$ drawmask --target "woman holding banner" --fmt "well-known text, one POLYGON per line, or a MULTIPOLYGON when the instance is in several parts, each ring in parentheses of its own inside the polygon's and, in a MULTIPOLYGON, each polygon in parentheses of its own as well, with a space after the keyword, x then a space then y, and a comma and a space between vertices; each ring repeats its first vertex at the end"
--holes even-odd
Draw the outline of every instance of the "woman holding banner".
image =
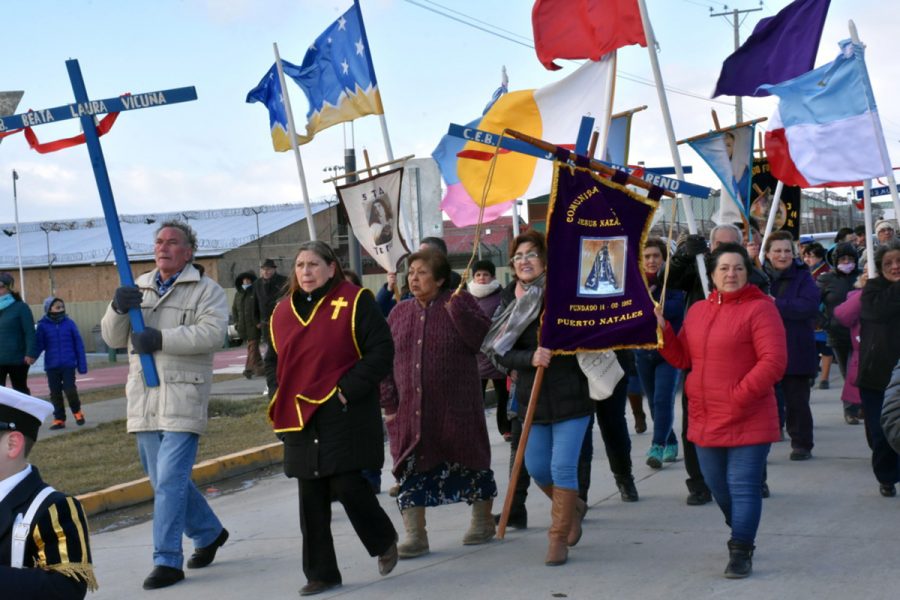
POLYGON ((703 476, 731 529, 729 543, 729 561, 724 574, 728 578, 744 578, 751 573, 754 544, 762 509, 760 487, 770 445, 781 438, 773 385, 783 377, 787 358, 785 332, 780 315, 772 299, 747 282, 753 265, 746 251, 739 243, 720 244, 711 255, 707 266, 714 289, 706 300, 694 304, 688 311, 681 331, 677 335, 657 307, 657 321, 664 331, 663 357, 676 368, 690 369, 684 387, 689 399, 688 438, 695 444, 703 476))
POLYGON ((574 546, 581 538, 581 522, 586 511, 586 504, 578 496, 579 484, 577 474, 578 457, 594 407, 589 395, 587 379, 581 370, 575 355, 561 355, 551 358, 551 350, 538 346, 538 334, 543 306, 546 257, 546 241, 541 233, 531 230, 516 237, 511 244, 512 265, 517 279, 505 289, 490 332, 503 332, 488 341, 492 347, 487 350, 501 366, 516 373, 516 394, 519 418, 524 421, 538 367, 545 367, 544 376, 537 400, 532 428, 525 453, 525 466, 536 483, 552 501, 552 523, 548 533, 549 543, 545 564, 552 567, 567 562, 568 546, 574 546))
POLYGON ((299 591, 302 596, 317 594, 341 585, 342 581, 330 529, 333 499, 341 502, 349 519, 369 554, 376 558, 380 575, 388 575, 397 563, 397 533, 361 471, 383 467, 384 439, 378 400, 378 384, 390 371, 394 350, 389 330, 371 293, 346 281, 340 265, 331 247, 320 241, 303 242, 295 259, 287 296, 277 304, 270 319, 271 343, 265 359, 268 385, 272 398, 267 412, 276 434, 284 444, 284 474, 298 479, 300 502, 303 571, 309 582, 299 591))
MULTIPOLYGON (((661 469, 664 462, 674 462, 678 454, 678 441, 673 429, 675 394, 680 382, 681 372, 664 360, 658 350, 646 350, 636 349, 634 353, 636 367, 643 387, 647 395, 653 424, 652 444, 647 454, 647 465, 655 469, 661 469)), ((657 303, 661 300, 663 284, 663 275, 668 254, 665 242, 661 238, 652 237, 647 239, 642 252, 642 267, 652 296, 657 303)), ((684 292, 670 288, 665 291, 664 316, 672 325, 676 333, 680 330, 684 313, 684 292)))

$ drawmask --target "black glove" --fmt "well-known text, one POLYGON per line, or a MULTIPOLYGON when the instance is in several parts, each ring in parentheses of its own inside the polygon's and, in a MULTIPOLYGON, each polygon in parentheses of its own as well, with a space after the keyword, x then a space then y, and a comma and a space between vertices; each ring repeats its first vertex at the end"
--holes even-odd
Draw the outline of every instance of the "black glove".
POLYGON ((683 256, 694 257, 702 254, 706 252, 707 248, 706 240, 703 236, 695 234, 688 235, 684 242, 677 248, 677 254, 683 256))
POLYGON ((112 303, 113 309, 120 314, 124 314, 133 308, 140 308, 143 298, 143 293, 136 286, 121 286, 116 289, 112 303))
POLYGON ((157 329, 150 327, 146 327, 141 333, 132 332, 131 337, 131 342, 135 353, 140 354, 150 354, 162 348, 162 333, 157 329))

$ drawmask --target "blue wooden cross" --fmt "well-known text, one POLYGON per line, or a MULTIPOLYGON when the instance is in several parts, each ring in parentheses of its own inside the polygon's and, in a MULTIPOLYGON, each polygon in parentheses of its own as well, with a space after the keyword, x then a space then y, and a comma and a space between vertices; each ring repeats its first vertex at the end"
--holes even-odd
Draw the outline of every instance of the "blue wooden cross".
MULTIPOLYGON (((196 100, 197 96, 194 86, 129 95, 99 100, 89 100, 78 61, 70 58, 66 64, 76 101, 72 104, 47 109, 35 110, 11 116, 0 118, 0 132, 76 118, 80 120, 90 157, 116 262, 121 284, 133 286, 134 282, 103 154, 93 117, 100 114, 133 110, 196 100)), ((152 354, 142 354, 140 357, 145 384, 150 388, 160 385, 152 354)), ((136 308, 128 311, 133 331, 140 332, 145 330, 141 310, 136 308)))

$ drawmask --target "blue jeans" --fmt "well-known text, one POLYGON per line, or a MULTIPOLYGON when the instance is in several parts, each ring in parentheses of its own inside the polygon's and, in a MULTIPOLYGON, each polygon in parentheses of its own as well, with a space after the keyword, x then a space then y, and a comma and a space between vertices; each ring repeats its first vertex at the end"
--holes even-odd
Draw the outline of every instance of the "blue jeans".
POLYGON ((680 378, 681 371, 672 366, 664 360, 657 350, 635 350, 634 354, 636 367, 644 390, 647 396, 653 423, 653 430, 652 443, 662 446, 678 446, 677 437, 673 430, 675 394, 680 378))
POLYGON ((577 463, 590 419, 590 415, 548 424, 534 424, 530 431, 525 454, 525 463, 530 476, 541 486, 553 485, 565 489, 578 490, 577 463))
POLYGON ((154 565, 181 569, 183 561, 182 534, 190 537, 197 548, 210 546, 224 528, 190 478, 198 447, 199 435, 186 432, 150 431, 136 433, 137 444, 141 462, 154 490, 154 514, 153 519, 154 565))
POLYGON ((754 543, 761 515, 762 500, 760 487, 770 444, 730 447, 696 447, 701 469, 705 481, 732 531, 731 539, 750 544, 754 543))

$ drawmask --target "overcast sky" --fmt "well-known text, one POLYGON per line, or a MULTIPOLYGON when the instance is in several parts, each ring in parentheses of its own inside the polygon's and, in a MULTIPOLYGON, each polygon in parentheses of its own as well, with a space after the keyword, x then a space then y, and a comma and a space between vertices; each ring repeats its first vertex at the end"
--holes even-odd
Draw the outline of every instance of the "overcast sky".
MULTIPOLYGON (((64 60, 78 58, 89 95, 98 98, 194 85, 199 101, 124 113, 102 143, 120 214, 215 208, 302 201, 293 154, 273 152, 265 107, 244 102, 246 95, 273 63, 272 41, 278 43, 283 58, 299 64, 309 44, 352 3, 348 0, 162 0, 139 2, 101 0, 10 0, 5 2, 0 90, 25 90, 18 112, 62 105, 74 101, 64 60)), ((464 123, 478 115, 499 82, 501 65, 507 65, 511 90, 538 87, 563 77, 578 65, 565 61, 563 71, 549 72, 540 65, 531 47, 530 0, 362 0, 362 8, 395 155, 428 156, 451 122, 464 123), (470 27, 419 5, 469 21, 513 41, 470 27)), ((724 3, 710 0, 646 0, 660 47, 660 60, 678 139, 704 132, 712 126, 710 110, 715 108, 723 125, 735 121, 731 97, 708 100, 723 60, 733 49, 733 30, 723 17, 710 18, 710 6, 720 13, 724 3)), ((31 151, 20 134, 0 143, 0 223, 13 222, 12 169, 18 170, 19 217, 23 221, 56 220, 102 214, 87 152, 84 146, 44 155, 31 151)), ((867 49, 869 69, 894 164, 900 164, 900 60, 900 15, 884 0, 833 0, 816 62, 821 65, 836 57, 838 40, 848 37, 847 20, 854 19, 867 49)), ((618 111, 645 104, 650 108, 635 117, 630 159, 653 165, 671 165, 646 49, 631 47, 620 50, 614 109, 618 111)), ((338 124, 301 148, 312 197, 334 193, 322 169, 343 162, 344 128, 338 124)), ((355 121, 355 148, 368 148, 373 164, 386 159, 377 116, 355 121)), ((42 142, 78 134, 78 122, 71 120, 34 129, 42 142)), ((775 14, 788 0, 764 0, 762 10, 747 14, 740 33, 744 41, 759 18, 775 14)), ((695 167, 692 181, 719 188, 694 152, 682 147, 682 162, 695 167)), ((774 107, 774 99, 745 99, 745 119, 768 116, 774 107)), ((306 101, 299 89, 289 83, 298 129, 305 125, 306 101)), ((760 8, 759 0, 728 1, 728 8, 760 8)))

